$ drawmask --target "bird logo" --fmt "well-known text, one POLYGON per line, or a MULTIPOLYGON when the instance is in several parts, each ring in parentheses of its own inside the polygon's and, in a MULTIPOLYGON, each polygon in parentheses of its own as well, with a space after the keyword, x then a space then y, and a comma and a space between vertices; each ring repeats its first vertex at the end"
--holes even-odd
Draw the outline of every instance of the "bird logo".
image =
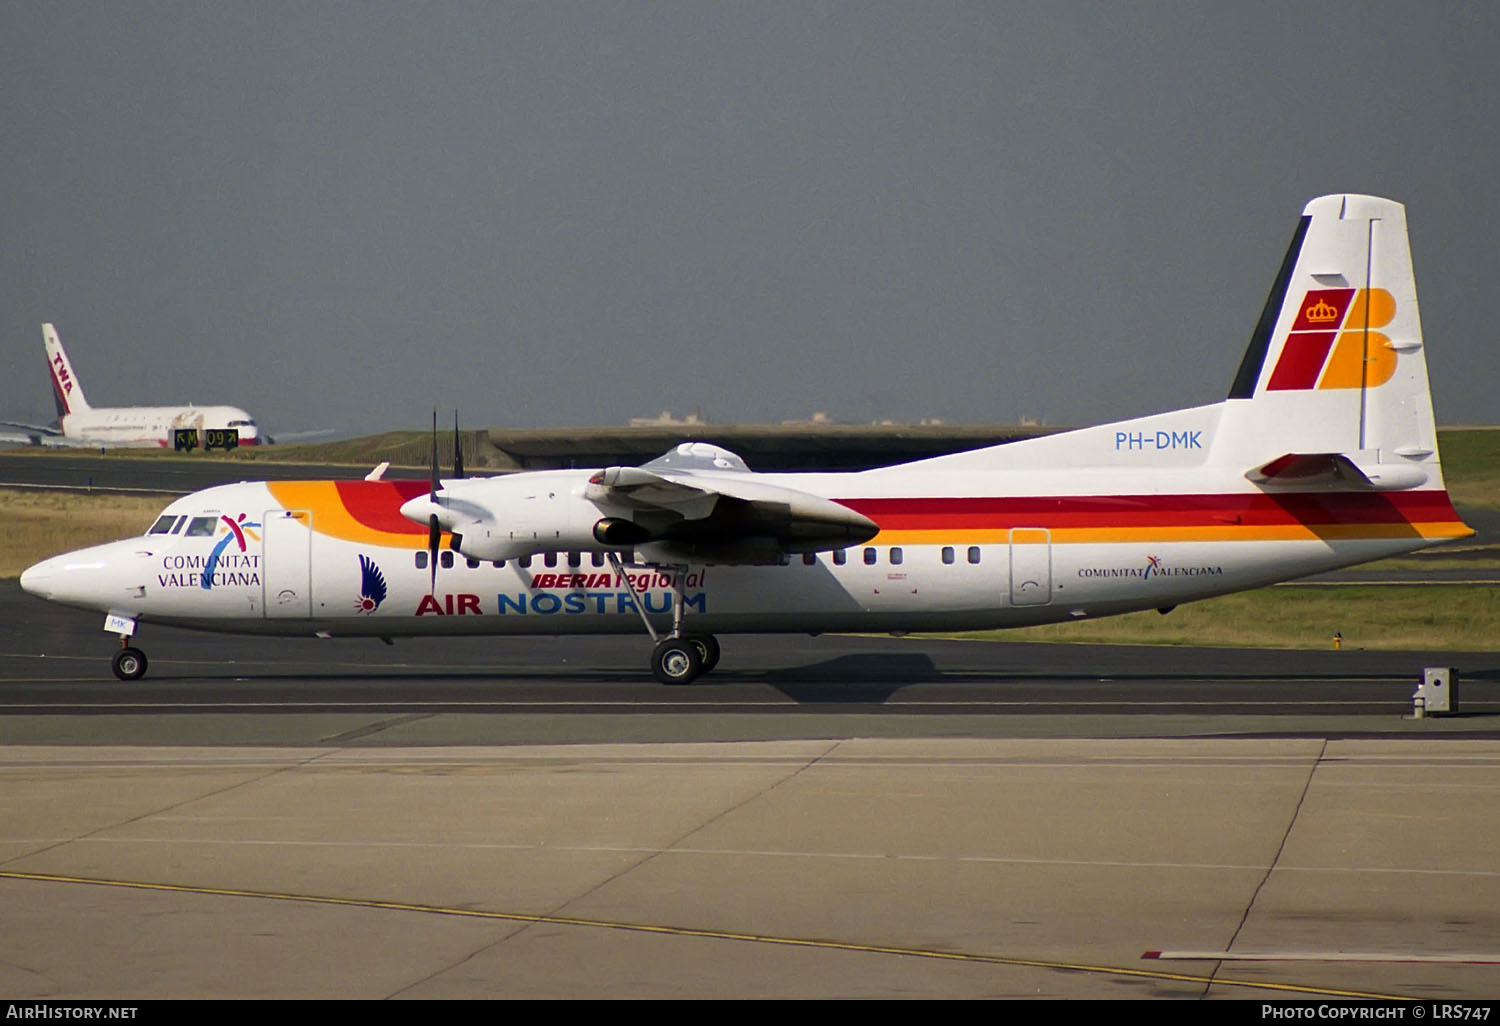
POLYGON ((361 572, 361 591, 354 608, 357 613, 372 614, 387 597, 387 585, 383 574, 374 561, 362 553, 359 557, 361 572))

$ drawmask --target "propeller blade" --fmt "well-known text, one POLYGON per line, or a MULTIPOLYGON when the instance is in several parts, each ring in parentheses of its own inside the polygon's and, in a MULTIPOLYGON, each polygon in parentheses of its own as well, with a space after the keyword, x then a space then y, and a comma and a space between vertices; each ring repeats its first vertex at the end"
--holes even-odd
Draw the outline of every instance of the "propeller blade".
POLYGON ((436 493, 439 487, 439 476, 436 431, 436 411, 434 407, 432 418, 430 489, 429 496, 435 503, 436 499, 436 493))
MULTIPOLYGON (((441 526, 437 515, 434 513, 429 515, 428 550, 430 573, 430 594, 435 593, 435 586, 441 526)), ((431 469, 429 499, 435 504, 437 503, 437 492, 439 488, 439 476, 436 429, 436 409, 434 408, 432 416, 431 455, 431 469)))
POLYGON ((458 412, 455 408, 454 415, 454 474, 455 478, 462 478, 465 476, 463 467, 459 429, 458 412))

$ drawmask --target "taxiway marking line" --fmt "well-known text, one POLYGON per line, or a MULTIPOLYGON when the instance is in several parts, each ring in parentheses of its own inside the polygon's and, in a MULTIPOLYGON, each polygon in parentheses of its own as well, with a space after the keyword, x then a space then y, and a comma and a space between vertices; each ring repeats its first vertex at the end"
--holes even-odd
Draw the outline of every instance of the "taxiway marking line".
POLYGON ((1489 965, 1500 964, 1500 954, 1475 953, 1422 954, 1406 952, 1375 953, 1371 952, 1251 952, 1172 951, 1146 951, 1141 957, 1148 960, 1231 961, 1286 961, 1291 962, 1312 961, 1368 963, 1421 963, 1489 965))
POLYGON ((553 915, 491 911, 409 903, 280 892, 194 886, 10 871, 0 871, 0 879, 49 883, 85 885, 210 896, 231 897, 416 913, 533 924, 570 926, 830 950, 922 958, 1022 968, 1037 968, 1068 972, 1160 980, 1355 999, 1392 1000, 1417 1000, 1408 996, 1252 980, 1242 980, 1120 967, 949 951, 745 933, 731 931, 622 922, 553 915))

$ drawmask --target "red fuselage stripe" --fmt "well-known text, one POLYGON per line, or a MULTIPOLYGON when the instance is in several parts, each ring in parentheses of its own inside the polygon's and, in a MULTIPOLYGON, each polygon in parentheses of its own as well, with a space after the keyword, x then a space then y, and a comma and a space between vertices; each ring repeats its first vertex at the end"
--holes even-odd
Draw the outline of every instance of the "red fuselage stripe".
POLYGON ((424 534, 427 529, 422 526, 400 515, 400 507, 407 501, 428 491, 429 485, 420 481, 393 481, 387 482, 341 481, 336 483, 339 500, 352 518, 364 526, 379 531, 396 534, 424 534))
POLYGON ((1460 522, 1445 491, 1402 493, 1325 493, 1028 497, 841 499, 840 503, 871 518, 884 529, 1003 528, 1015 526, 1052 527, 1212 526, 1219 525, 1364 524, 1460 522))

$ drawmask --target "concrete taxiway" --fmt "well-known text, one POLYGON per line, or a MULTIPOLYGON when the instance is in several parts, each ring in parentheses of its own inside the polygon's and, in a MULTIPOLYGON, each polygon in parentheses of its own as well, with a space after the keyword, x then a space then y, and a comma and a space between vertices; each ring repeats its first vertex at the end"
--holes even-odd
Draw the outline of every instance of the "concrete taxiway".
POLYGON ((230 638, 149 628, 152 674, 128 686, 111 680, 97 616, 47 607, 0 585, 0 989, 9 998, 941 997, 1494 998, 1500 946, 1500 655, 1200 652, 862 638, 727 639, 722 668, 692 688, 663 688, 645 680, 642 639, 466 639, 380 644, 230 638), (1463 716, 1404 720, 1416 671, 1433 659, 1462 666, 1463 716))
POLYGON ((405 748, 8 747, 0 751, 5 830, 0 846, 0 991, 12 998, 941 997, 1494 998, 1500 945, 1500 874, 1494 865, 1500 742, 1266 740, 978 740, 925 738, 704 744, 405 748))

